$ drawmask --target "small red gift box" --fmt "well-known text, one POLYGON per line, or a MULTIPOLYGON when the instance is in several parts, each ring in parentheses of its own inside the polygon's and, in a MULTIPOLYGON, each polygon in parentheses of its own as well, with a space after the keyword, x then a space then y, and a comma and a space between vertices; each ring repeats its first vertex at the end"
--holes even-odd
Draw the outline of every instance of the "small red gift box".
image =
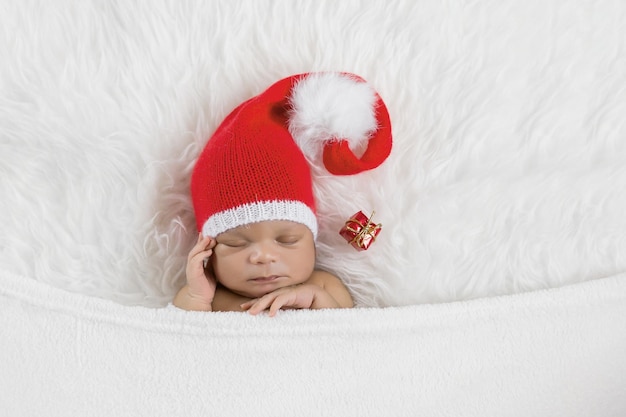
POLYGON ((368 218, 363 212, 359 211, 350 218, 345 224, 339 233, 342 236, 356 249, 360 251, 367 250, 374 241, 380 232, 382 225, 373 223, 371 219, 374 213, 368 218))

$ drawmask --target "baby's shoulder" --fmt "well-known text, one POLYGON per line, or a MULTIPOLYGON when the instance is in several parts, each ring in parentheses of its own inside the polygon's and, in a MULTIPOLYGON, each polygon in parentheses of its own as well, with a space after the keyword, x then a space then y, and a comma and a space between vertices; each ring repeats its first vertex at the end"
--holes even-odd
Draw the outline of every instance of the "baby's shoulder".
POLYGON ((314 284, 324 288, 329 284, 333 284, 339 282, 340 282, 339 278, 332 274, 326 271, 322 270, 314 270, 313 272, 307 281, 307 283, 314 284))
POLYGON ((309 279, 308 283, 321 287, 337 301, 338 305, 345 308, 349 308, 354 306, 354 301, 349 291, 342 281, 336 276, 326 271, 320 270, 315 270, 309 279))

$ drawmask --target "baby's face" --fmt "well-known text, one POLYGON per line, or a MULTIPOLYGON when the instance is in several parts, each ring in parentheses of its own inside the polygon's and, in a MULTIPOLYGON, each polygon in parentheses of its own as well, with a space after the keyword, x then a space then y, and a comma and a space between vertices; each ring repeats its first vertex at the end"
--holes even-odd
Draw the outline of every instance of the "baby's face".
POLYGON ((236 293, 251 298, 256 298, 283 287, 300 284, 308 280, 314 270, 315 260, 315 247, 312 233, 305 225, 289 221, 264 221, 232 229, 217 236, 217 244, 214 249, 213 266, 216 279, 227 288, 236 293))

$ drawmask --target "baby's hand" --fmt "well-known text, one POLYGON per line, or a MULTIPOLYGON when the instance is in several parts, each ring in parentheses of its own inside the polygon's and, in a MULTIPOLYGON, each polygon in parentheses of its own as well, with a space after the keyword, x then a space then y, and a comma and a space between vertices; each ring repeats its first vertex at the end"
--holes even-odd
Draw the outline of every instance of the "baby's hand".
POLYGON ((192 249, 188 256, 186 271, 187 284, 189 296, 202 303, 212 303, 216 289, 216 281, 208 262, 216 243, 215 239, 208 237, 203 237, 199 234, 197 243, 192 249))
POLYGON ((273 318, 279 309, 286 307, 289 308, 304 309, 313 307, 317 295, 325 290, 315 285, 309 284, 303 284, 294 286, 281 288, 265 295, 260 298, 251 300, 241 305, 242 309, 247 311, 251 314, 255 315, 269 308, 269 316, 273 318))

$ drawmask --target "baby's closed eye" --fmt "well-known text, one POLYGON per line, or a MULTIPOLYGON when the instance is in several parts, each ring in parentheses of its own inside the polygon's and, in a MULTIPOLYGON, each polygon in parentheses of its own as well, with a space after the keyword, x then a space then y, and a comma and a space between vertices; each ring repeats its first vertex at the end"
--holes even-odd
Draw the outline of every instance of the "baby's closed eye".
POLYGON ((285 236, 280 236, 275 240, 279 243, 285 245, 291 245, 296 243, 301 240, 301 236, 293 235, 283 235, 285 236))
POLYGON ((229 247, 244 247, 246 246, 248 242, 244 240, 238 239, 225 239, 227 240, 222 240, 217 243, 222 244, 229 247))

